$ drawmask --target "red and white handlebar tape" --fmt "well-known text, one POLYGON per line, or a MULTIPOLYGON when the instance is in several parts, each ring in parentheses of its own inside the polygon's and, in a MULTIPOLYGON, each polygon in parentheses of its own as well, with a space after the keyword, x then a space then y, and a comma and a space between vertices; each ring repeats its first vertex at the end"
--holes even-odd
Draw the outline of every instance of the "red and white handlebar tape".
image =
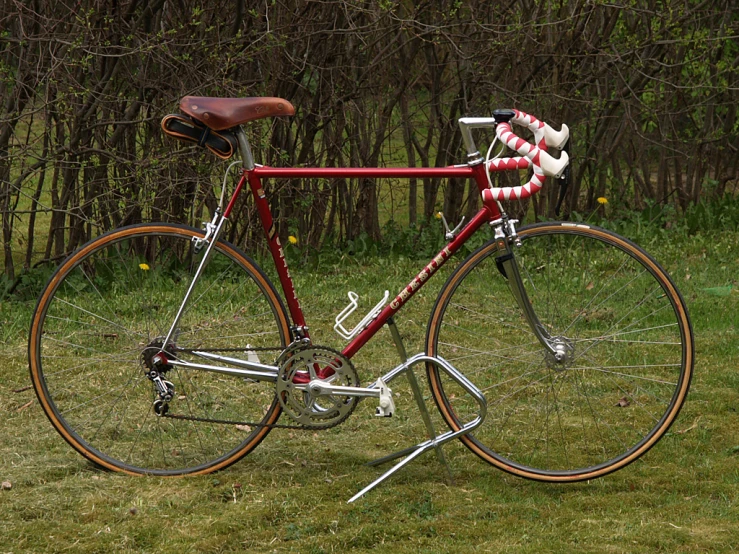
POLYGON ((510 122, 524 126, 533 132, 536 145, 532 144, 513 133, 508 122, 501 123, 496 126, 496 134, 499 139, 510 148, 521 154, 521 157, 503 158, 490 161, 488 169, 492 171, 523 169, 533 166, 533 174, 529 182, 522 186, 512 187, 492 188, 484 191, 482 195, 489 196, 498 201, 507 200, 524 199, 538 192, 542 187, 546 178, 546 174, 552 175, 559 174, 569 162, 565 152, 559 159, 552 158, 547 152, 547 135, 558 142, 556 146, 561 147, 567 139, 568 133, 565 125, 560 133, 548 128, 545 123, 526 113, 514 109, 515 115, 510 122), (542 164, 548 169, 547 173, 542 168, 542 164))

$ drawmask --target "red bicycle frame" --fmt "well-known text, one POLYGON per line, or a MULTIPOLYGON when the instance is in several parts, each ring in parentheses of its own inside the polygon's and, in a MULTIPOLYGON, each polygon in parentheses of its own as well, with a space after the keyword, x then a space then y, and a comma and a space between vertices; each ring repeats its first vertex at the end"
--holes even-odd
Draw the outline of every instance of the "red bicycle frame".
MULTIPOLYGON (((350 178, 354 177, 379 178, 474 178, 481 193, 489 187, 484 162, 473 165, 465 165, 436 168, 277 168, 265 166, 257 166, 250 170, 245 169, 223 215, 227 219, 245 183, 249 183, 270 250, 276 266, 280 282, 293 323, 303 336, 308 336, 306 322, 294 286, 283 250, 262 184, 262 178, 350 178)), ((502 217, 497 202, 488 196, 483 198, 483 206, 467 224, 395 297, 364 330, 359 333, 341 352, 349 359, 366 344, 369 340, 427 281, 484 223, 493 221, 502 217)))

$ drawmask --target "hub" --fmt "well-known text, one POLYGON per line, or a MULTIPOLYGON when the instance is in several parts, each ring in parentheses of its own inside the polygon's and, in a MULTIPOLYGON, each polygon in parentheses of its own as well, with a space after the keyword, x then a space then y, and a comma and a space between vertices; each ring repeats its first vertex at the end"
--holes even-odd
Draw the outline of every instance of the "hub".
POLYGON ((556 371, 563 371, 569 367, 574 359, 574 355, 575 351, 574 346, 571 340, 565 337, 553 337, 550 343, 554 349, 554 353, 547 352, 545 356, 547 367, 556 371))
POLYGON ((150 342, 143 350, 141 356, 143 364, 149 371, 154 370, 158 372, 165 372, 171 369, 172 367, 168 362, 170 357, 174 356, 162 350, 163 342, 163 337, 158 337, 150 342))

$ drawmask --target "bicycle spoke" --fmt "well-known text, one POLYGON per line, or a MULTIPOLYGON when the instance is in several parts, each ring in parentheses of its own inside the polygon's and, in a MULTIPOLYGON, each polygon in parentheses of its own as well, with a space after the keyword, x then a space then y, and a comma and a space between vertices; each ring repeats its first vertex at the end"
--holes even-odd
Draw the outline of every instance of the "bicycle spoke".
MULTIPOLYGON (((267 432, 257 423, 277 416, 273 385, 196 370, 183 370, 165 365, 155 367, 161 379, 171 381, 172 400, 161 399, 148 373, 153 369, 153 357, 180 306, 198 261, 192 254, 192 240, 203 234, 176 225, 131 226, 101 237, 85 249, 84 259, 73 256, 60 267, 55 290, 46 296, 35 317, 31 362, 37 391, 48 398, 52 421, 78 451, 106 466, 136 472, 168 475, 202 471, 232 463, 258 445, 267 432), (155 400, 159 409, 179 415, 175 418, 161 417, 154 412, 155 400), (253 429, 247 430, 227 421, 257 422, 253 429)), ((283 348, 288 340, 287 317, 267 279, 251 261, 231 246, 219 242, 203 271, 195 294, 181 317, 173 353, 185 360, 199 357, 188 350, 243 348, 245 358, 251 348, 283 348)))
MULTIPOLYGON (((540 224, 520 232, 522 246, 514 251, 529 300, 558 357, 546 351, 532 332, 506 282, 489 279, 498 273, 495 261, 497 243, 490 243, 471 255, 450 278, 432 315, 427 351, 444 358, 474 381, 488 399, 488 422, 462 441, 479 456, 504 470, 543 480, 576 480, 614 471, 645 452, 666 430, 677 413, 674 403, 683 399, 675 392, 686 387, 692 367, 692 340, 680 298, 668 288, 667 279, 639 249, 606 232, 584 225, 540 224)), ((457 425, 475 404, 431 367, 432 391, 448 423, 457 425)))

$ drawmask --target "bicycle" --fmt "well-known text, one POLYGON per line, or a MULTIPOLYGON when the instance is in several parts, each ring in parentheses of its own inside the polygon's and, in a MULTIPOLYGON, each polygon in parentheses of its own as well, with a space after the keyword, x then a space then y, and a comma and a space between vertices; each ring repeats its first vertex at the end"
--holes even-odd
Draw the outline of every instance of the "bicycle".
POLYGON ((163 475, 204 474, 227 467, 256 448, 273 427, 325 430, 346 421, 362 397, 378 400, 377 415, 390 416, 396 410, 389 383, 402 373, 408 377, 429 436, 426 441, 375 462, 405 458, 350 500, 357 498, 422 453, 433 449, 445 464, 441 445, 457 437, 481 459, 509 473, 539 481, 570 482, 600 477, 628 465, 652 447, 674 422, 687 395, 694 366, 693 336, 687 309, 673 281, 651 256, 632 242, 604 229, 582 223, 552 222, 520 227, 504 211, 500 201, 531 196, 540 190, 546 177, 566 175, 568 128, 558 131, 521 111, 496 109, 492 117, 459 119, 468 162, 443 168, 278 168, 255 164, 243 124, 263 117, 295 114, 291 103, 279 98, 232 98, 184 97, 179 105, 184 115, 166 116, 161 125, 167 134, 205 146, 223 159, 241 153, 241 176, 227 204, 223 192, 216 212, 203 230, 167 223, 139 224, 110 231, 82 246, 59 266, 39 298, 29 335, 29 367, 36 394, 51 423, 73 448, 99 466, 125 473, 163 475), (447 245, 387 304, 388 293, 353 330, 343 324, 358 305, 355 294, 334 327, 348 342, 341 352, 312 343, 262 185, 263 178, 334 178, 338 177, 450 177, 475 179, 483 205, 471 220, 450 230, 445 219, 447 245), (424 352, 408 357, 393 317, 475 232, 489 224, 495 237, 463 260, 443 285, 429 318, 424 352), (220 236, 238 196, 249 185, 286 303, 258 264, 220 236), (351 358, 387 323, 402 363, 363 388, 351 358), (496 138, 519 155, 503 158, 480 155, 471 130, 494 127, 496 138), (413 369, 424 365, 431 395, 449 429, 437 435, 430 420, 413 369), (532 169, 532 177, 523 187, 493 188, 489 172, 532 169), (511 122, 531 129, 536 144, 524 141, 512 132, 511 122), (549 148, 562 151, 558 158, 547 153, 549 148))

